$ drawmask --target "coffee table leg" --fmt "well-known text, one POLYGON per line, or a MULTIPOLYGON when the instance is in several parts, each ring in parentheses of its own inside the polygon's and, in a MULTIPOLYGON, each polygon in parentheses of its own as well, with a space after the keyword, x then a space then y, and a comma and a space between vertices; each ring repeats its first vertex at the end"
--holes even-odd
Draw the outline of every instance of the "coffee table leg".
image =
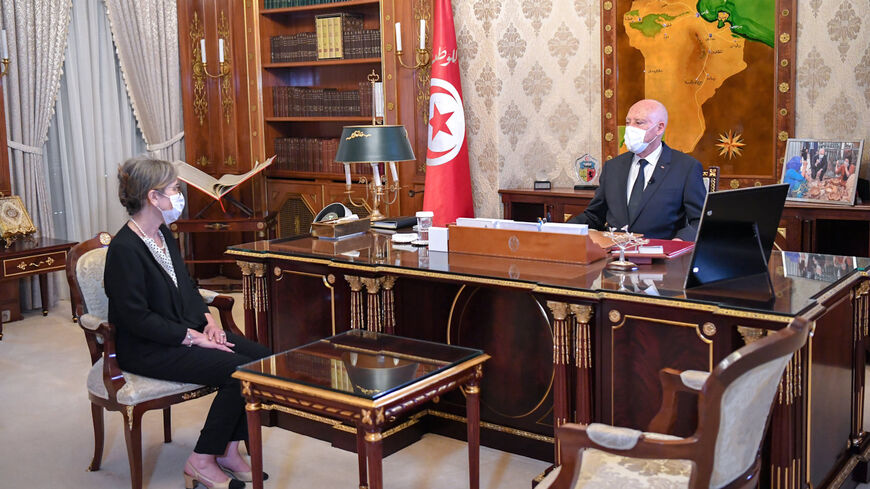
POLYGON ((260 404, 253 402, 247 402, 245 407, 246 411, 248 427, 248 449, 251 460, 252 480, 252 485, 254 489, 263 489, 262 441, 261 434, 260 404))
POLYGON ((467 425, 467 430, 469 465, 470 489, 479 489, 479 431, 480 421, 479 398, 480 389, 477 378, 472 378, 463 389, 466 395, 467 425))
POLYGON ((369 489, 383 489, 382 479, 382 434, 379 427, 373 427, 368 429, 365 434, 366 456, 368 464, 369 480, 369 489))
POLYGON ((362 427, 358 425, 357 430, 357 449, 358 459, 359 481, 359 485, 360 489, 368 489, 368 484, 366 451, 365 433, 362 427))

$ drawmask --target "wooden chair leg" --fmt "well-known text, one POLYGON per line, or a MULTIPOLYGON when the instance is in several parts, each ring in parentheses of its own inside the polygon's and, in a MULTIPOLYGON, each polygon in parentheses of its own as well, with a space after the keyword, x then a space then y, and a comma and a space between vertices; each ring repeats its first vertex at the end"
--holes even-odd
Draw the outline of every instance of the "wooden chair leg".
POLYGON ((142 466, 141 418, 142 413, 133 408, 123 411, 124 421, 124 430, 130 468, 131 480, 131 485, 132 489, 142 489, 143 485, 142 466))
POLYGON ((163 420, 164 442, 169 444, 172 440, 171 433, 171 407, 167 406, 163 411, 163 420))
POLYGON ((91 403, 91 408, 94 432, 94 452, 92 460, 88 468, 88 471, 96 471, 100 469, 104 444, 104 409, 97 404, 91 403))

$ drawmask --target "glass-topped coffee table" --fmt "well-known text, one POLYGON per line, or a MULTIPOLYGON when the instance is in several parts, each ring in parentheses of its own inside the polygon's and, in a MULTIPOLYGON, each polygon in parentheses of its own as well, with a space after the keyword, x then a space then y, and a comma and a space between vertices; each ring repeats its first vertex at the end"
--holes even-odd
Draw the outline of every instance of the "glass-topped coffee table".
POLYGON ((233 376, 241 380, 242 393, 246 401, 254 489, 262 489, 262 446, 260 411, 292 408, 353 423, 357 426, 357 449, 359 460, 360 488, 382 489, 382 428, 409 410, 457 388, 463 389, 466 399, 470 488, 479 488, 479 389, 483 363, 491 357, 479 350, 400 337, 367 331, 352 330, 238 367, 233 376))

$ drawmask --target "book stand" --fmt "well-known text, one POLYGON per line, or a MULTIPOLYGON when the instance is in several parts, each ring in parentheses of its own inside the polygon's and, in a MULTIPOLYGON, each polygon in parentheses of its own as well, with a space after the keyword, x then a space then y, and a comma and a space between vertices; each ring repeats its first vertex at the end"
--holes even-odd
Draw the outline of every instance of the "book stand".
MULTIPOLYGON (((254 211, 250 208, 230 195, 226 195, 221 200, 225 200, 230 204, 240 209, 244 216, 249 218, 254 216, 254 211)), ((216 203, 220 201, 218 200, 214 200, 212 201, 193 216, 192 219, 202 219, 206 211, 212 207, 216 203)), ((222 201, 221 203, 221 208, 226 213, 222 201)))

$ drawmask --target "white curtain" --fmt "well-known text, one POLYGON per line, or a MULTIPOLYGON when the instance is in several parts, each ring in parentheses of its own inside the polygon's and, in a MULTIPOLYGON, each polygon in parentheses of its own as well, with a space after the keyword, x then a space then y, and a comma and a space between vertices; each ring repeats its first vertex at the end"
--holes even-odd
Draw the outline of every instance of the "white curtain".
POLYGON ((179 64, 176 0, 105 0, 111 27, 123 75, 136 117, 151 156, 171 161, 183 158, 183 123, 179 64))
POLYGON ((89 239, 101 230, 115 234, 128 217, 118 198, 117 168, 125 159, 145 153, 145 144, 138 130, 120 73, 104 4, 96 0, 78 1, 73 4, 67 50, 59 94, 45 149, 45 157, 49 173, 49 183, 54 211, 54 227, 57 236, 77 241, 89 239))
MULTIPOLYGON (((10 62, 9 72, 4 81, 9 124, 7 128, 11 155, 12 191, 21 196, 41 236, 54 237, 51 209, 51 200, 46 183, 47 170, 41 154, 58 90, 70 16, 71 0, 2 0, 2 23, 7 32, 10 62)), ((25 306, 33 306, 30 294, 38 295, 38 282, 32 279, 24 294, 25 306)), ((49 303, 54 302, 55 276, 49 276, 49 303)))

